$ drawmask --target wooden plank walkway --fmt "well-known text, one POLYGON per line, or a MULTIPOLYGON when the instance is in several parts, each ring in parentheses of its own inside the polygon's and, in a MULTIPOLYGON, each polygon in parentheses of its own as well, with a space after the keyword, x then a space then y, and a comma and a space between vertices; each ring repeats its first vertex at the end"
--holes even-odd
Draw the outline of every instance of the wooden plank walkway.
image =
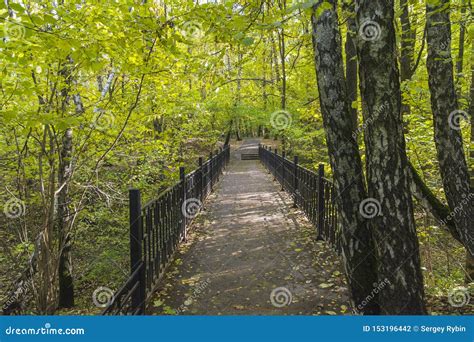
POLYGON ((350 313, 348 293, 342 273, 340 260, 325 243, 315 241, 315 230, 299 211, 291 208, 292 200, 277 184, 257 160, 241 161, 239 154, 256 152, 258 140, 247 140, 233 153, 231 163, 203 211, 196 219, 187 243, 183 244, 148 309, 148 314, 239 315, 292 315, 339 314, 350 313))

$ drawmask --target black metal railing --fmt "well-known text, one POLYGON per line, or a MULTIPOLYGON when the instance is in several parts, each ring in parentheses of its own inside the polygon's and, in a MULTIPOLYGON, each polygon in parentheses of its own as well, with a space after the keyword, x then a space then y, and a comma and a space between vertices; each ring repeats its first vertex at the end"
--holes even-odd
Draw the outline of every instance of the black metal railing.
POLYGON ((260 160, 263 164, 281 185, 283 190, 287 191, 293 198, 295 207, 299 207, 315 227, 317 227, 317 239, 328 241, 335 250, 340 254, 340 237, 337 230, 338 222, 338 211, 336 201, 336 194, 334 183, 324 177, 324 164, 319 164, 318 173, 316 173, 298 165, 298 157, 294 156, 293 161, 287 159, 284 152, 280 156, 275 148, 274 151, 262 145, 259 145, 259 156, 260 160))
POLYGON ((123 286, 114 294, 103 313, 107 315, 136 315, 145 313, 146 306, 172 257, 179 243, 186 239, 187 229, 189 224, 199 211, 205 199, 211 192, 219 177, 230 160, 230 148, 227 146, 211 154, 208 160, 203 163, 203 158, 199 158, 199 168, 186 175, 184 168, 180 168, 180 180, 161 194, 158 198, 150 201, 142 206, 141 201, 140 191, 136 189, 129 190, 130 228, 130 250, 131 270, 130 275, 123 286))

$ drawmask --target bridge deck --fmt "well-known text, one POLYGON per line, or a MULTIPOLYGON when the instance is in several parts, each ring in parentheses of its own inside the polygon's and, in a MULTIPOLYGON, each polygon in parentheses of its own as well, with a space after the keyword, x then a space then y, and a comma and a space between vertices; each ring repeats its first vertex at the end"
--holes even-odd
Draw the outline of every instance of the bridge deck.
POLYGON ((343 278, 340 260, 325 243, 315 241, 315 230, 299 211, 291 208, 292 200, 286 193, 280 191, 280 187, 265 170, 259 161, 240 161, 240 154, 256 151, 258 141, 248 140, 233 154, 231 162, 215 192, 205 206, 205 210, 196 219, 187 243, 183 244, 149 307, 148 314, 251 315, 268 314, 277 315, 300 314, 341 314, 349 311, 348 292, 343 278))

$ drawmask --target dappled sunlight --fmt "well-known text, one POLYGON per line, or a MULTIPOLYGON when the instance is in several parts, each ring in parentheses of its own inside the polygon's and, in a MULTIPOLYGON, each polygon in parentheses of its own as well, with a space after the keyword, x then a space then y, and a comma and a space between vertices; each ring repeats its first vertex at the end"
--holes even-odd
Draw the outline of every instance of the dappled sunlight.
MULTIPOLYGON (((315 243, 306 237, 313 233, 313 228, 306 219, 291 213, 291 198, 281 192, 280 187, 266 171, 258 161, 242 161, 233 158, 221 181, 215 195, 206 205, 206 209, 199 217, 199 221, 192 230, 194 238, 180 258, 181 262, 171 274, 176 274, 165 281, 172 285, 157 292, 157 299, 169 298, 165 301, 169 307, 180 307, 185 300, 179 293, 193 291, 186 284, 195 278, 207 279, 205 290, 198 296, 194 296, 187 310, 195 314, 311 314, 325 307, 340 311, 340 307, 348 306, 347 290, 342 278, 331 280, 332 273, 342 275, 337 257, 327 246, 315 243), (288 290, 294 304, 277 309, 271 302, 272 289, 283 287, 288 290), (319 289, 318 284, 331 283, 335 281, 339 284, 319 289)), ((247 147, 244 142, 243 147, 235 153, 254 149, 254 142, 247 147)))

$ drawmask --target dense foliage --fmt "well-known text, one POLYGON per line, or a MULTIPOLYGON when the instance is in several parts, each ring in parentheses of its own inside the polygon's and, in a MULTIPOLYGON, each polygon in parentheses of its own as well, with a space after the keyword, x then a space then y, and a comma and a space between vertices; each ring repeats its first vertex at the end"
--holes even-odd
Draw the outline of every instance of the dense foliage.
MULTIPOLYGON (((0 4, 0 74, 0 201, 5 212, 0 217, 1 254, 0 293, 6 295, 39 246, 46 248, 39 260, 47 256, 51 266, 34 280, 37 285, 29 288, 27 312, 52 312, 56 311, 57 269, 63 241, 59 229, 65 230, 72 243, 73 278, 77 290, 75 310, 87 311, 94 307, 90 300, 91 292, 99 285, 118 287, 128 273, 127 188, 141 188, 149 199, 177 179, 179 165, 193 170, 199 156, 205 156, 223 143, 228 132, 235 138, 253 136, 280 139, 287 154, 298 155, 305 166, 315 169, 319 162, 328 163, 315 71, 310 18, 312 3, 301 0, 237 1, 65 1, 10 1, 0 4), (68 203, 59 203, 69 210, 66 218, 58 216, 58 199, 62 194, 68 203)), ((403 101, 412 109, 404 117, 408 156, 427 184, 440 199, 444 196, 437 163, 426 64, 425 22, 425 0, 410 0, 408 9, 411 21, 414 62, 412 77, 402 82, 403 101)), ((416 214, 427 292, 434 296, 445 296, 448 289, 464 281, 464 250, 427 213, 418 208, 416 214)), ((456 66, 455 78, 461 106, 467 112, 472 100, 470 90, 473 55, 471 7, 463 0, 452 0, 451 5, 452 53, 456 66)), ((346 39, 347 21, 353 14, 340 4, 339 15, 342 38, 346 39)), ((462 120, 461 126, 467 156, 470 138, 468 120, 462 120)), ((364 161, 363 123, 360 115, 358 130, 361 152, 364 161)), ((401 45, 401 21, 396 21, 397 39, 401 45)), ((361 97, 351 105, 362 112, 361 97)), ((396 0, 396 17, 400 18, 402 11, 396 0)))

